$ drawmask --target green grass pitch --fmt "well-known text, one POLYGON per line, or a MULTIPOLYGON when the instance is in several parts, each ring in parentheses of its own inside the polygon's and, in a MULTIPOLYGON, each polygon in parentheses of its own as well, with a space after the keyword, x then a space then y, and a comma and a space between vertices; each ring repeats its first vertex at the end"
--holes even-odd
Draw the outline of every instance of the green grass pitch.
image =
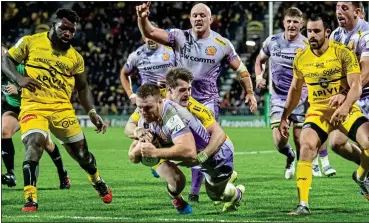
MULTIPOLYGON (((13 140, 16 147, 16 157, 15 161, 17 181, 17 186, 13 188, 2 187, 2 222, 50 222, 54 221, 73 222, 172 222, 180 221, 197 222, 251 222, 258 221, 341 222, 366 222, 368 218, 369 203, 358 193, 359 189, 350 176, 355 169, 355 164, 349 162, 329 151, 331 165, 337 170, 337 175, 331 178, 324 177, 318 178, 313 178, 312 188, 309 201, 312 215, 308 216, 290 216, 286 214, 296 208, 297 203, 296 180, 284 180, 285 157, 276 151, 272 142, 270 129, 232 128, 225 129, 226 133, 230 136, 235 146, 235 170, 240 174, 236 183, 245 185, 246 190, 243 202, 238 212, 225 214, 219 214, 206 194, 204 185, 201 190, 200 204, 193 204, 194 214, 185 216, 178 215, 176 211, 167 197, 165 182, 152 176, 149 168, 139 164, 133 164, 128 161, 127 151, 131 141, 125 137, 122 128, 110 128, 105 135, 98 135, 91 129, 84 129, 90 150, 95 154, 100 174, 112 189, 113 193, 113 202, 109 204, 104 204, 87 180, 87 175, 59 144, 65 166, 71 178, 71 190, 58 190, 59 184, 56 168, 45 151, 40 162, 40 172, 38 180, 38 194, 39 210, 34 213, 22 213, 21 209, 24 203, 23 190, 22 163, 24 152, 19 133, 14 136, 13 140)), ((187 199, 190 186, 190 170, 182 168, 186 175, 188 183, 182 195, 187 199)), ((6 171, 2 164, 2 172, 6 171)))

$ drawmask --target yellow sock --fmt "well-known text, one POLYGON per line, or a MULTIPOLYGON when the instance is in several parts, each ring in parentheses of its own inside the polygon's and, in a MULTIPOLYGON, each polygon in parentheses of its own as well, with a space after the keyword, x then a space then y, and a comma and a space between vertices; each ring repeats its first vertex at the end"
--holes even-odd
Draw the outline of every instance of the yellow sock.
POLYGON ((297 165, 297 170, 296 174, 297 184, 298 194, 300 202, 304 202, 308 203, 308 197, 310 188, 312 181, 312 162, 303 161, 299 161, 297 165))
POLYGON ((357 171, 357 173, 359 180, 364 181, 369 171, 369 151, 367 150, 363 150, 363 152, 361 154, 360 161, 360 165, 357 171))
POLYGON ((100 176, 98 170, 96 170, 96 173, 92 175, 88 174, 88 178, 90 182, 94 184, 100 180, 100 176))
POLYGON ((30 196, 34 202, 37 202, 37 188, 35 186, 29 185, 30 186, 25 186, 24 189, 24 197, 27 202, 30 196))

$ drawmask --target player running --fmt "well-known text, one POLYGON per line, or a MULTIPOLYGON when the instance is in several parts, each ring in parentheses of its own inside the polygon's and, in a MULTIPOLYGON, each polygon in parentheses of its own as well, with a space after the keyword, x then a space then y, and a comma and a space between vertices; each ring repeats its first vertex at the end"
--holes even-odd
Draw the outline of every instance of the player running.
MULTIPOLYGON (((161 99, 159 89, 156 85, 147 84, 140 87, 137 94, 137 105, 142 115, 139 126, 144 128, 144 122, 148 124, 149 129, 159 141, 161 145, 175 144, 167 148, 162 148, 158 149, 151 143, 138 142, 135 148, 131 152, 137 157, 149 157, 162 159, 166 160, 182 161, 181 165, 190 166, 200 164, 200 168, 206 175, 206 190, 209 197, 214 201, 221 201, 226 202, 223 207, 223 211, 232 211, 237 210, 244 192, 244 187, 240 185, 236 187, 228 182, 233 172, 233 144, 228 139, 219 147, 214 151, 206 151, 215 154, 208 157, 204 150, 208 147, 209 143, 210 135, 200 121, 196 118, 184 108, 170 100, 161 99)), ((178 211, 182 210, 191 213, 189 205, 185 202, 180 194, 185 186, 172 188, 168 185, 168 191, 178 211)), ((157 169, 159 174, 163 173, 160 168, 157 169)), ((181 183, 186 181, 182 179, 181 183)), ((170 161, 165 162, 170 163, 170 161)))
MULTIPOLYGON (((255 66, 256 80, 256 86, 262 88, 266 88, 266 81, 262 76, 263 70, 262 66, 270 59, 271 63, 272 77, 273 86, 271 100, 271 126, 273 133, 273 138, 274 144, 280 153, 287 157, 286 161, 285 176, 286 179, 291 179, 295 172, 295 153, 292 149, 287 138, 282 137, 278 130, 287 96, 289 87, 291 86, 293 75, 292 63, 296 53, 305 49, 308 43, 307 38, 299 32, 303 26, 303 14, 298 8, 292 7, 286 10, 283 22, 285 31, 268 37, 264 43, 259 55, 256 60, 255 66)), ((305 119, 305 115, 307 107, 307 90, 305 85, 298 105, 289 118, 289 122, 293 122, 294 141, 296 148, 298 160, 300 146, 299 139, 301 128, 305 119)), ((334 175, 337 172, 329 164, 327 149, 325 148, 320 152, 323 165, 323 173, 328 176, 334 175)), ((320 170, 317 164, 313 170, 314 175, 321 175, 320 170)))
MULTIPOLYGON (((135 51, 129 55, 128 59, 121 71, 120 77, 122 85, 129 98, 133 104, 135 104, 136 98, 136 94, 133 93, 131 84, 128 78, 136 72, 141 76, 142 84, 149 83, 156 84, 160 84, 164 80, 169 68, 173 67, 175 63, 175 56, 173 52, 172 48, 164 46, 150 39, 143 37, 145 44, 140 47, 135 51)), ((156 23, 152 22, 151 23, 154 27, 158 27, 156 23)))
POLYGON ((38 207, 36 186, 38 171, 38 165, 48 137, 49 130, 63 143, 69 153, 88 174, 88 178, 102 200, 106 203, 112 202, 112 194, 110 189, 100 176, 96 166, 96 161, 93 154, 89 152, 85 137, 79 124, 70 100, 72 90, 75 86, 79 96, 80 102, 87 111, 91 121, 97 128, 97 133, 106 131, 106 126, 94 108, 92 95, 89 89, 84 70, 84 61, 81 55, 71 46, 70 42, 74 37, 79 17, 72 9, 59 9, 56 13, 56 18, 51 29, 47 32, 37 34, 30 36, 25 36, 18 41, 15 46, 10 49, 4 58, 2 71, 22 88, 21 112, 19 116, 22 139, 26 150, 23 164, 24 186, 24 195, 26 202, 22 211, 27 212, 36 211, 38 207), (16 65, 24 61, 25 65, 25 70, 28 77, 24 77, 16 71, 16 65))
MULTIPOLYGON (((361 79, 363 88, 361 97, 358 101, 359 106, 366 117, 369 118, 369 24, 365 21, 359 18, 356 12, 361 11, 361 2, 337 2, 336 9, 336 16, 340 27, 334 30, 330 36, 330 39, 343 43, 345 45, 356 54, 361 68, 361 79)), ((354 162, 359 165, 360 163, 360 156, 364 156, 356 145, 348 142, 348 136, 337 130, 330 133, 330 145, 334 151, 343 157, 354 162)))
MULTIPOLYGON (((16 179, 14 171, 14 158, 15 152, 14 145, 12 139, 13 135, 18 131, 20 127, 19 125, 18 116, 20 112, 21 96, 21 88, 13 81, 9 79, 2 75, 2 91, 5 96, 5 100, 2 104, 2 132, 1 145, 2 155, 3 161, 8 173, 2 174, 1 179, 2 184, 11 187, 16 186, 16 179)), ((63 165, 62 159, 57 145, 52 142, 50 136, 46 143, 45 149, 53 161, 57 169, 60 182, 59 189, 70 189, 70 180, 66 170, 63 165)), ((16 68, 18 72, 24 76, 24 64, 19 64, 16 68)), ((2 48, 2 57, 6 54, 7 50, 3 45, 2 48)))
POLYGON ((296 175, 299 200, 300 201, 295 212, 289 214, 309 214, 308 201, 309 190, 312 182, 312 161, 317 152, 317 148, 327 140, 329 133, 333 130, 337 129, 348 135, 350 139, 357 142, 363 148, 363 154, 359 168, 353 174, 354 179, 364 193, 364 195, 369 201, 369 182, 366 176, 369 171, 369 121, 361 112, 355 103, 359 98, 361 94, 360 66, 355 55, 349 48, 338 42, 328 39, 330 32, 327 22, 324 17, 312 14, 307 23, 307 31, 310 47, 308 47, 302 52, 296 55, 293 67, 294 75, 279 129, 282 135, 288 137, 288 118, 294 108, 298 105, 304 83, 306 83, 308 90, 308 99, 310 104, 301 134, 300 139, 301 146, 300 159, 297 165, 297 171, 296 175), (341 106, 333 106, 330 104, 332 97, 345 91, 348 92, 345 100, 341 106))
MULTIPOLYGON (((222 62, 226 62, 237 74, 241 84, 246 93, 245 98, 245 103, 250 103, 250 109, 253 113, 257 107, 257 102, 254 96, 252 83, 249 72, 238 56, 229 40, 223 37, 219 34, 211 30, 210 26, 213 21, 210 8, 206 5, 201 3, 195 5, 191 10, 191 15, 190 20, 192 28, 188 30, 172 29, 168 32, 162 29, 152 26, 148 18, 149 12, 150 2, 135 7, 136 8, 138 19, 138 26, 145 37, 153 40, 164 45, 172 47, 176 57, 175 66, 189 69, 194 76, 192 84, 192 97, 211 110, 218 121, 220 105, 217 83, 217 80, 221 72, 222 62)), ((189 196, 190 200, 197 200, 203 177, 202 173, 197 169, 192 169, 192 188, 189 196)))

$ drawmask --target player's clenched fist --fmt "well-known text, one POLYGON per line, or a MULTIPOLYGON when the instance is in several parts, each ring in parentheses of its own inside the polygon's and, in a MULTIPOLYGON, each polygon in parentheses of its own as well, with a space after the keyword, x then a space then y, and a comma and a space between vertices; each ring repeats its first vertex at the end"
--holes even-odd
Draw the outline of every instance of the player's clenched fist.
POLYGON ((252 94, 247 94, 245 97, 245 103, 249 103, 251 113, 252 112, 254 112, 257 108, 257 101, 254 95, 252 94))
POLYGON ((150 14, 149 9, 151 3, 149 2, 136 6, 136 12, 138 17, 141 18, 147 18, 149 15, 150 14))

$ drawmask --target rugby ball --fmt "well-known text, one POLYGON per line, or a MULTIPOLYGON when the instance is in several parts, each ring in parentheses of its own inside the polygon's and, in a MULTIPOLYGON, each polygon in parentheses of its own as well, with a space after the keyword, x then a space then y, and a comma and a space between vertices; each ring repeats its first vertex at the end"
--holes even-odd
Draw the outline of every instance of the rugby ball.
POLYGON ((157 165, 160 161, 160 159, 158 158, 145 157, 141 157, 141 163, 146 166, 151 167, 157 165))

